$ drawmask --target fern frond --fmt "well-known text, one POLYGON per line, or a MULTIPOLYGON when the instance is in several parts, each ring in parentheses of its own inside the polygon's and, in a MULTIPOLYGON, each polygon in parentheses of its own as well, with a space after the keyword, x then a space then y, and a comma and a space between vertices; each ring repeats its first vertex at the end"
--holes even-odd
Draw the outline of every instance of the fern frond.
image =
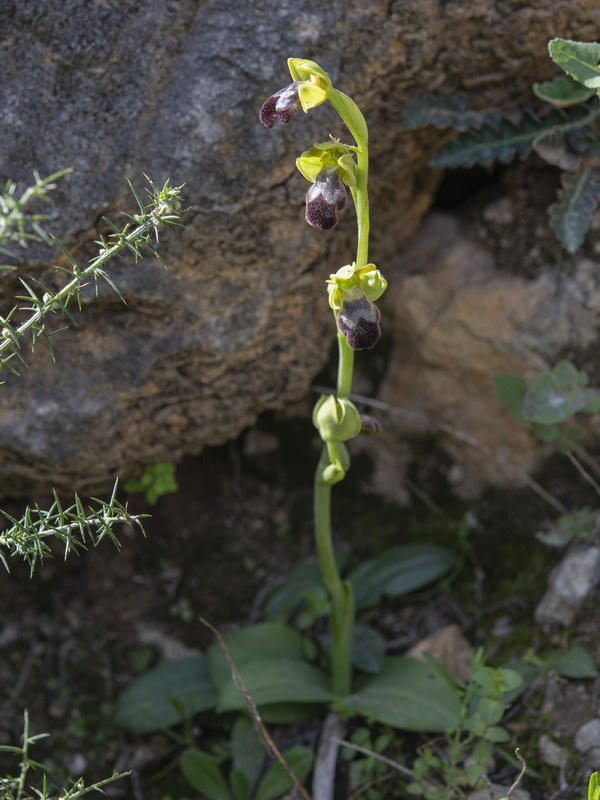
POLYGON ((505 117, 496 122, 487 121, 479 131, 467 131, 452 141, 430 160, 431 165, 444 168, 471 167, 476 165, 489 166, 495 161, 505 164, 517 158, 522 160, 528 156, 536 140, 543 134, 551 131, 566 132, 583 126, 597 116, 600 110, 581 107, 560 110, 554 109, 542 121, 530 111, 525 111, 519 124, 505 117))

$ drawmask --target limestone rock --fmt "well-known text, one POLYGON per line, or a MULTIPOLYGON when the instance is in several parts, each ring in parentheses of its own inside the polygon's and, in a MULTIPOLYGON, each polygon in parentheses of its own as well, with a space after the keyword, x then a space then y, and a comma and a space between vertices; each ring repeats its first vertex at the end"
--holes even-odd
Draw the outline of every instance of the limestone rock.
POLYGON ((383 411, 386 445, 365 440, 358 445, 374 454, 375 473, 371 484, 392 499, 404 502, 403 476, 415 453, 408 440, 434 435, 447 455, 451 465, 446 476, 456 492, 464 497, 475 496, 488 485, 521 485, 547 451, 524 424, 517 422, 495 396, 494 378, 501 373, 515 373, 531 381, 557 360, 556 354, 569 349, 582 351, 596 338, 600 317, 592 292, 585 290, 595 280, 588 259, 582 259, 573 277, 564 275, 560 268, 547 266, 532 279, 499 269, 492 251, 464 235, 456 217, 438 212, 428 215, 410 247, 400 255, 389 274, 389 288, 381 301, 384 333, 391 339, 391 351, 377 399, 386 404, 389 415, 383 411))
POLYGON ((545 624, 559 624, 564 626, 572 624, 581 606, 589 597, 600 581, 600 547, 577 547, 568 552, 561 562, 552 572, 550 576, 548 590, 538 605, 535 610, 535 618, 538 623, 545 624))
MULTIPOLYGON (((54 195, 48 227, 84 264, 93 254, 104 216, 133 210, 125 178, 140 186, 144 171, 158 184, 167 177, 186 186, 186 232, 168 236, 161 247, 170 272, 153 263, 115 265, 110 271, 128 303, 124 306, 104 287, 77 317, 78 327, 56 335, 57 366, 39 348, 22 378, 8 377, 0 395, 0 476, 5 494, 50 487, 96 492, 142 463, 176 460, 234 436, 264 409, 280 407, 303 394, 326 358, 333 331, 322 285, 328 274, 352 259, 353 223, 349 212, 330 236, 302 224, 305 182, 294 170, 294 158, 314 141, 345 133, 325 107, 268 132, 257 123, 257 110, 265 97, 287 83, 285 60, 289 55, 318 59, 340 88, 356 98, 370 120, 372 147, 373 258, 382 264, 405 245, 431 201, 440 174, 424 165, 443 133, 432 131, 403 132, 400 122, 409 100, 427 89, 466 90, 478 106, 507 104, 532 83, 555 73, 545 46, 552 35, 593 40, 600 25, 600 8, 586 0, 533 0, 525 6, 518 0, 395 0, 338 0, 284 4, 271 0, 241 6, 232 0, 181 3, 174 0, 31 0, 25 4, 10 0, 1 5, 0 34, 5 67, 0 80, 3 102, 2 177, 26 185, 34 168, 43 175, 68 165, 75 169, 54 195)), ((422 279, 415 275, 395 293, 400 304, 409 300, 414 323, 423 334, 422 355, 434 360, 420 395, 425 407, 432 391, 448 391, 447 409, 462 403, 457 383, 436 366, 440 359, 453 361, 473 291, 468 285, 456 295, 442 278, 442 295, 430 296, 422 279), (445 298, 455 303, 445 332, 455 336, 445 345, 428 304, 445 298)), ((534 300, 524 298, 502 325, 499 350, 488 340, 494 333, 482 314, 476 314, 481 336, 472 338, 467 358, 490 356, 497 367, 515 364, 506 352, 515 341, 512 327, 556 288, 541 280, 534 300)), ((21 271, 52 285, 58 279, 49 267, 61 258, 45 247, 30 248, 21 271)), ((477 413, 488 400, 474 376, 464 387, 477 413)), ((19 289, 15 274, 1 276, 5 313, 19 289)), ((515 285, 489 285, 500 317, 515 285)), ((526 436, 517 442, 524 464, 535 460, 526 436)), ((510 459, 502 445, 496 460, 510 459)), ((522 355, 524 367, 537 357, 522 355)), ((478 454, 483 467, 491 456, 478 454)))

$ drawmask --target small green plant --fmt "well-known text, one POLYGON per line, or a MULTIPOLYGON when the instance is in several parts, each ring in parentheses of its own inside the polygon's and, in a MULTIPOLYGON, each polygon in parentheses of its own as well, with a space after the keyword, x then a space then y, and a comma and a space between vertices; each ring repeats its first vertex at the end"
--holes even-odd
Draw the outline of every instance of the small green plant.
POLYGON ((476 787, 487 775, 496 746, 510 741, 510 734, 500 723, 508 707, 524 685, 523 677, 512 668, 493 668, 485 665, 483 649, 478 649, 473 656, 470 680, 466 683, 458 683, 460 698, 460 721, 456 727, 446 733, 444 747, 425 746, 411 767, 415 779, 407 785, 408 794, 424 797, 428 800, 449 800, 460 795, 462 787, 476 787))
POLYGON ((81 797, 92 792, 101 792, 103 787, 121 778, 126 777, 129 773, 115 773, 110 777, 86 787, 82 778, 76 781, 67 789, 57 789, 49 785, 47 771, 43 765, 33 760, 29 755, 30 747, 48 735, 44 733, 31 736, 29 732, 29 717, 25 711, 22 741, 22 746, 0 745, 0 752, 11 754, 20 759, 18 773, 14 776, 0 777, 0 796, 6 800, 27 800, 31 798, 38 800, 76 800, 81 797), (28 787, 28 774, 33 771, 38 771, 42 772, 41 783, 41 789, 28 787))
POLYGON ((348 764, 349 800, 357 800, 362 797, 366 800, 379 800, 384 796, 389 796, 389 792, 398 780, 398 769, 403 770, 403 766, 387 758, 385 752, 400 752, 401 744, 394 729, 384 726, 379 728, 360 726, 352 734, 348 742, 343 742, 342 756, 348 764))
POLYGON ((600 800, 600 776, 598 772, 594 772, 590 777, 589 781, 588 790, 588 800, 600 800))
POLYGON ((125 491, 131 493, 140 492, 144 494, 145 498, 150 505, 155 505, 161 497, 167 494, 177 492, 179 488, 176 479, 176 465, 171 463, 161 462, 156 464, 148 465, 145 467, 139 479, 133 479, 127 482, 124 486, 125 491))
MULTIPOLYGON (((543 442, 553 443, 559 452, 568 456, 583 476, 595 485, 593 480, 583 467, 582 462, 592 473, 600 474, 598 466, 582 444, 582 430, 572 421, 575 414, 597 414, 600 410, 600 394, 588 386, 588 375, 567 361, 561 361, 551 369, 541 373, 530 386, 523 376, 509 373, 497 375, 494 380, 495 393, 499 401, 506 405, 514 419, 530 426, 532 432, 543 442)), ((547 534, 539 533, 538 538, 551 546, 562 547, 575 537, 591 533, 596 527, 596 515, 590 508, 583 508, 570 513, 563 514, 557 524, 547 534)))
POLYGON ((428 125, 455 130, 460 133, 439 151, 430 161, 430 165, 445 168, 488 166, 497 161, 505 165, 516 158, 525 159, 533 150, 548 163, 562 170, 558 201, 549 206, 550 226, 565 249, 573 254, 581 247, 596 209, 600 186, 598 159, 600 152, 600 105, 594 96, 598 93, 599 79, 600 43, 582 43, 557 38, 549 42, 550 57, 567 73, 551 80, 533 85, 535 95, 550 105, 548 112, 539 116, 530 109, 512 110, 510 114, 471 110, 464 94, 426 94, 410 104, 403 121, 404 129, 412 129, 428 125))

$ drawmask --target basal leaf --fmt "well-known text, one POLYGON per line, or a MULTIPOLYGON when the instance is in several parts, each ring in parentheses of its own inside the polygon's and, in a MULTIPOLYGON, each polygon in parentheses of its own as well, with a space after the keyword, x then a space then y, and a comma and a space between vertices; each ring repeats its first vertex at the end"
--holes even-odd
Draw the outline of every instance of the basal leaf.
POLYGON ((377 556, 362 563, 350 573, 349 578, 354 590, 356 606, 360 609, 375 605, 383 595, 394 597, 410 593, 436 580, 452 568, 456 560, 454 554, 445 548, 437 546, 413 544, 398 546, 385 551, 377 556))
POLYGON ((467 96, 463 93, 426 93, 410 103, 402 122, 403 129, 410 130, 429 125, 433 125, 439 128, 451 128, 458 131, 465 131, 472 128, 480 128, 489 116, 483 112, 474 111, 469 108, 467 96))
POLYGON ((459 721, 460 707, 459 698, 450 686, 430 664, 416 659, 401 657, 391 657, 386 659, 380 675, 359 680, 355 693, 338 702, 343 710, 402 730, 436 732, 455 728, 459 721))
POLYGON ((572 254, 576 253, 583 243, 597 206, 597 201, 590 184, 587 171, 583 171, 573 174, 562 174, 561 179, 562 189, 558 192, 559 200, 548 208, 550 226, 565 249, 572 254))
POLYGON ((115 717, 117 724, 136 733, 149 733, 167 728, 177 724, 203 710, 214 708, 216 701, 216 694, 208 675, 206 663, 203 655, 164 663, 133 682, 119 697, 116 708, 115 717))
MULTIPOLYGON (((280 763, 276 762, 272 765, 259 784, 254 800, 274 800, 285 795, 292 789, 293 785, 292 781, 280 763)), ((297 746, 285 751, 282 755, 297 779, 301 782, 306 778, 312 768, 314 757, 313 751, 309 747, 303 746, 297 746)))
POLYGON ((381 671, 384 660, 386 648, 386 639, 374 628, 364 624, 356 623, 353 630, 352 651, 352 662, 355 667, 365 672, 373 674, 377 674, 381 671))
MULTIPOLYGON (((273 589, 268 596, 265 607, 265 617, 270 620, 287 620, 296 611, 300 608, 303 602, 311 592, 325 590, 319 566, 315 558, 293 567, 282 579, 280 584, 273 589)), ((345 553, 339 550, 334 553, 339 572, 343 571, 347 558, 345 553)))
MULTIPOLYGON (((230 656, 237 668, 241 671, 244 665, 259 658, 264 659, 287 659, 298 660, 302 658, 303 648, 303 638, 297 631, 280 623, 266 622, 247 627, 226 636, 225 640, 230 656)), ((231 668, 224 653, 219 644, 215 642, 207 651, 206 655, 209 675, 214 685, 219 689, 231 682, 231 668)))
POLYGON ((244 775, 247 781, 248 786, 252 787, 256 782, 260 774, 266 753, 265 749, 251 720, 245 716, 238 716, 232 728, 231 739, 232 769, 244 775))
POLYGON ((589 89, 568 75, 558 75, 550 80, 539 83, 534 83, 532 88, 537 97, 557 107, 567 107, 587 100, 595 93, 594 89, 589 89))
POLYGON ((221 759, 197 748, 191 747, 183 752, 180 761, 180 765, 184 776, 190 785, 209 800, 231 800, 231 795, 226 781, 221 771, 220 766, 221 759))
POLYGON ((548 44, 550 56, 567 74, 587 87, 595 89, 600 88, 600 42, 580 42, 558 38, 554 38, 548 44))
MULTIPOLYGON (((240 674, 250 696, 260 710, 262 706, 268 704, 303 703, 328 703, 333 697, 330 687, 330 680, 327 675, 305 661, 286 658, 257 658, 261 651, 257 651, 252 662, 238 666, 240 674)), ((240 710, 246 708, 246 702, 237 685, 231 680, 219 692, 217 711, 240 710)))

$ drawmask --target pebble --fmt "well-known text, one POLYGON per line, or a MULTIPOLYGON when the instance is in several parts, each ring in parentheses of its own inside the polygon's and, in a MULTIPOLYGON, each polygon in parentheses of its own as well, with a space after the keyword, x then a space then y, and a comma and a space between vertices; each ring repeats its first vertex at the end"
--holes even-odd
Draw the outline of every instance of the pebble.
POLYGON ((567 762, 569 755, 568 750, 555 742, 548 735, 544 734, 540 737, 539 746, 540 756, 544 762, 552 766, 560 767, 567 762))
POLYGON ((559 565, 552 571, 549 581, 549 588, 535 610, 535 620, 541 624, 559 624, 565 626, 572 624, 580 608, 596 587, 600 579, 600 547, 593 546, 588 548, 578 548, 568 552, 559 565))
POLYGON ((600 719, 595 718, 582 725, 575 734, 575 746, 580 753, 586 754, 594 748, 600 748, 600 719))

